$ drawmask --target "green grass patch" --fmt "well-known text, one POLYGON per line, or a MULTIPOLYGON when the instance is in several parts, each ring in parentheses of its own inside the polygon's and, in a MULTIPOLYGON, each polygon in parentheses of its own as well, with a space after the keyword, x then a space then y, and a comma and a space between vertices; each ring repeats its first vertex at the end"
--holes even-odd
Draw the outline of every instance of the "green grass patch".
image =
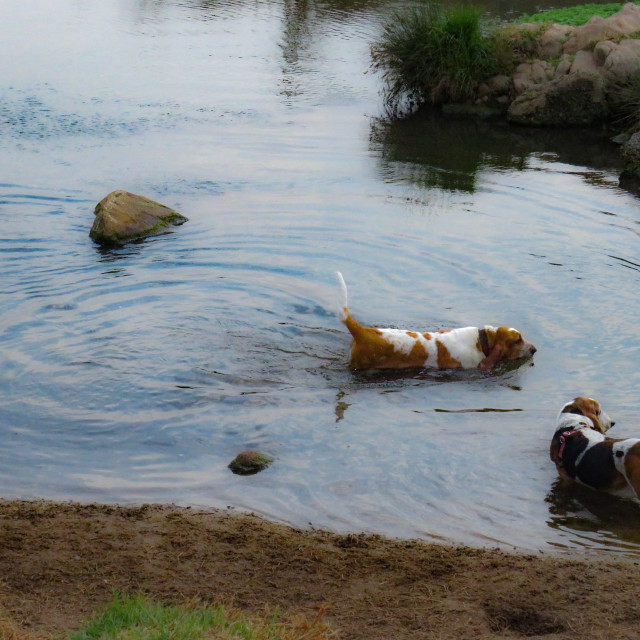
MULTIPOLYGON (((616 13, 623 7, 623 3, 609 3, 607 4, 587 4, 545 11, 530 15, 524 15, 518 18, 516 22, 520 23, 529 22, 539 22, 554 23, 571 26, 580 26, 585 24, 589 19, 595 15, 605 18, 608 18, 616 13)), ((640 1, 636 1, 635 4, 640 4, 640 1)))
POLYGON ((277 612, 264 620, 253 620, 244 615, 221 606, 207 606, 196 604, 177 606, 164 605, 139 596, 116 594, 105 610, 82 630, 72 635, 70 640, 285 640, 326 640, 334 635, 320 620, 323 612, 311 624, 301 619, 285 625, 279 621, 277 612))
POLYGON ((503 49, 495 38, 489 36, 489 26, 483 22, 481 9, 469 6, 462 6, 444 10, 439 4, 428 3, 411 9, 396 12, 380 39, 371 48, 374 69, 381 70, 386 84, 385 95, 388 105, 395 109, 403 100, 419 105, 423 103, 440 104, 448 102, 460 102, 472 98, 479 82, 504 69, 503 49))

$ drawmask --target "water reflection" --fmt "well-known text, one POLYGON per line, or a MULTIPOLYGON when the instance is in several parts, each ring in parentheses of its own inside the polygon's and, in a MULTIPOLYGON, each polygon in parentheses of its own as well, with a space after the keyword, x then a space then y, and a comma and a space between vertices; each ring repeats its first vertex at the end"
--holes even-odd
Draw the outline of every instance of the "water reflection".
MULTIPOLYGON (((558 130, 522 128, 495 121, 473 120, 446 116, 435 109, 425 109, 414 116, 401 120, 380 119, 372 121, 370 140, 372 150, 379 153, 381 172, 386 179, 404 181, 421 187, 471 192, 476 190, 478 172, 487 168, 502 170, 524 170, 530 167, 532 157, 542 154, 547 158, 563 163, 599 169, 621 167, 619 147, 610 141, 606 130, 558 130)), ((584 179, 594 181, 594 173, 587 172, 584 179)))
POLYGON ((550 517, 548 521, 549 527, 567 532, 591 542, 591 546, 600 546, 606 539, 607 543, 616 547, 626 548, 626 542, 631 547, 636 547, 640 542, 640 505, 630 500, 621 498, 602 492, 598 492, 586 487, 573 483, 568 483, 558 479, 553 485, 545 500, 549 505, 550 517))

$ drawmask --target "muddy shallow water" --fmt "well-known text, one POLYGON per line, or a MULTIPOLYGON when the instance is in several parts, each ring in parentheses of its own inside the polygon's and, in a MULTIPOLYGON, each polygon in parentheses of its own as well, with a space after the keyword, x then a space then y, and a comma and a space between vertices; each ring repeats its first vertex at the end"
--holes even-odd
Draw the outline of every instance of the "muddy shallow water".
POLYGON ((547 447, 559 407, 576 394, 592 394, 616 421, 613 435, 632 436, 640 431, 638 318, 640 201, 618 188, 618 152, 600 132, 543 132, 443 119, 433 113, 392 125, 382 119, 381 78, 369 71, 369 44, 379 33, 389 7, 381 3, 211 2, 104 2, 95 6, 69 0, 52 7, 30 2, 0 8, 0 32, 13 59, 0 84, 0 223, 0 359, 0 475, 4 496, 138 503, 153 502, 245 508, 296 525, 529 548, 640 551, 640 512, 636 505, 557 484, 547 447), (532 361, 495 372, 352 374, 346 366, 349 336, 333 314, 338 295, 335 269, 341 269, 349 287, 351 312, 365 323, 427 330, 465 325, 506 324, 519 328, 539 348, 532 361), (117 187, 158 199, 190 218, 172 233, 114 250, 101 250, 87 238, 96 202, 117 187), (225 466, 240 450, 259 447, 277 459, 270 469, 253 477, 234 476, 225 466))

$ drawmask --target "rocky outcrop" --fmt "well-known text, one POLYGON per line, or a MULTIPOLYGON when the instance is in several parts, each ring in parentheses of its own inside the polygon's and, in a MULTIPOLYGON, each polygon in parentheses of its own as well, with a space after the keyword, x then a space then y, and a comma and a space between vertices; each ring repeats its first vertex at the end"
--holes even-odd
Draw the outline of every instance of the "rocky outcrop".
POLYGON ((628 2, 617 14, 605 19, 594 15, 584 26, 571 27, 554 24, 546 28, 531 24, 509 26, 507 32, 510 42, 529 41, 528 50, 533 52, 531 58, 518 66, 507 83, 502 75, 491 78, 478 88, 479 102, 494 102, 507 105, 507 118, 513 123, 559 126, 586 125, 606 119, 610 111, 609 104, 618 87, 640 71, 640 40, 635 38, 640 32, 640 6, 628 2))
POLYGON ((608 112, 603 79, 598 75, 587 71, 555 78, 522 94, 511 103, 508 110, 508 119, 517 124, 568 126, 586 125, 605 118, 608 112))
POLYGON ((117 190, 112 192, 99 202, 94 211, 95 219, 89 235, 95 242, 105 245, 120 245, 132 240, 167 232, 169 225, 180 225, 187 221, 186 217, 167 207, 148 198, 122 190, 117 190))

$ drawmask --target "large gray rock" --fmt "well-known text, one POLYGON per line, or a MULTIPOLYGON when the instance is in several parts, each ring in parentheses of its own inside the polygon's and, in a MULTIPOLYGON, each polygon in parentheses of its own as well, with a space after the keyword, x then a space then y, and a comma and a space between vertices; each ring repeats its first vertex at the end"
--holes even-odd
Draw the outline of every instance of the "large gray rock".
POLYGON ((122 190, 117 190, 112 192, 99 202, 95 209, 95 219, 89 235, 96 243, 108 245, 119 245, 131 240, 158 234, 166 232, 169 225, 180 225, 187 221, 186 217, 167 207, 148 198, 122 190))
POLYGON ((607 116, 608 110, 602 77, 598 74, 575 73, 558 77, 547 83, 536 85, 515 99, 509 107, 507 115, 510 122, 519 124, 553 126, 582 126, 601 121, 607 116))

